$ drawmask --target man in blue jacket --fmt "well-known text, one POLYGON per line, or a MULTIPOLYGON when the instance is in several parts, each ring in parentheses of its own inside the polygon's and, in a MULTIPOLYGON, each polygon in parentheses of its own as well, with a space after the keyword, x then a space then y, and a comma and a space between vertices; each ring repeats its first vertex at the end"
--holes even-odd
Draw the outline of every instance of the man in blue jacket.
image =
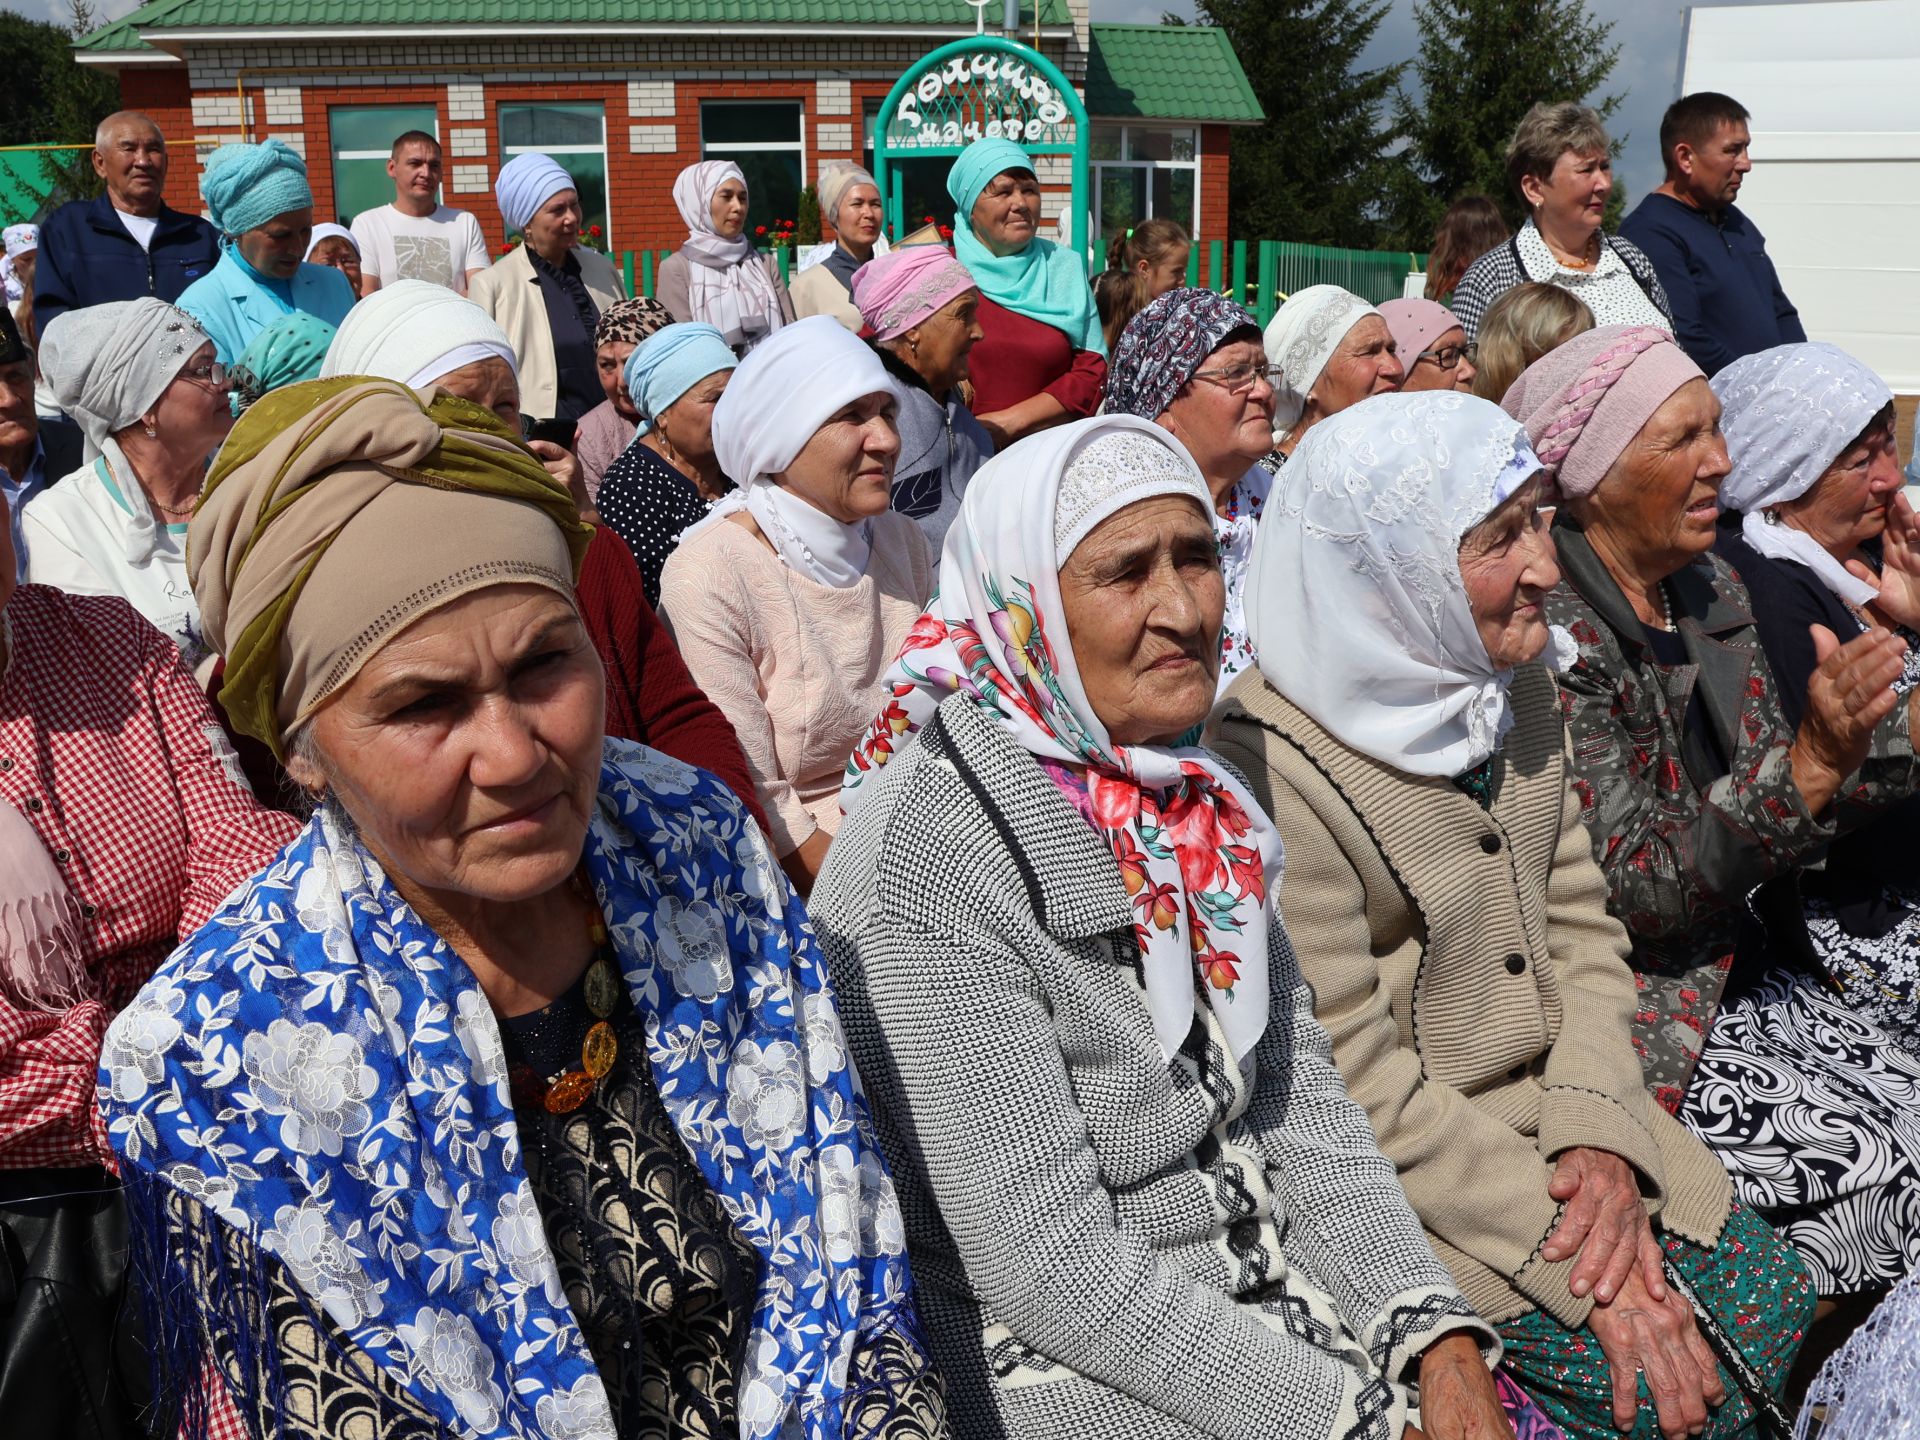
POLYGON ((54 210, 42 224, 34 290, 34 318, 40 330, 66 310, 151 295, 173 303, 192 282, 211 272, 219 258, 218 237, 206 220, 171 209, 162 200, 169 161, 164 137, 150 117, 132 110, 109 115, 97 126, 92 164, 105 183, 106 193, 93 201, 73 201, 54 210))
POLYGON ((1774 346, 1807 339, 1796 309, 1784 293, 1760 232, 1734 203, 1745 175, 1751 170, 1749 112, 1733 98, 1711 91, 1682 97, 1667 109, 1659 132, 1667 176, 1624 220, 1619 232, 1648 255, 1670 302, 1676 340, 1710 377, 1737 358, 1774 346))

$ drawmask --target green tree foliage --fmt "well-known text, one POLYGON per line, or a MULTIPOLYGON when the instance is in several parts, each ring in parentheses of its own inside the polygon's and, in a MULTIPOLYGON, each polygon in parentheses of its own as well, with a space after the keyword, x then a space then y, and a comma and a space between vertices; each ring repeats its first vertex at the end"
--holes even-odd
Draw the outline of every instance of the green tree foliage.
MULTIPOLYGON (((1448 203, 1462 195, 1479 191, 1494 199, 1516 226, 1524 217, 1523 203, 1509 188, 1504 173, 1505 149, 1520 119, 1534 103, 1595 96, 1614 69, 1620 47, 1610 42, 1613 24, 1596 20, 1581 0, 1420 0, 1414 11, 1421 41, 1408 84, 1400 85, 1394 102, 1393 135, 1402 146, 1387 195, 1388 235, 1397 247, 1425 250, 1448 203)), ((1617 185, 1608 207, 1608 225, 1615 223, 1624 203, 1625 190, 1617 185)), ((1611 95, 1592 102, 1604 119, 1617 111, 1621 96, 1611 95)))
MULTIPOLYGON (((86 0, 78 0, 72 7, 72 29, 29 19, 8 11, 0 11, 0 52, 10 56, 9 84, 0 87, 0 146, 91 142, 97 121, 118 108, 117 86, 109 74, 76 63, 70 48, 75 38, 93 28, 93 12, 86 0)), ((92 169, 89 150, 45 152, 41 168, 56 201, 98 194, 99 182, 92 169)))
POLYGON ((1309 243, 1366 247, 1380 239, 1379 200, 1393 166, 1382 112, 1399 81, 1404 65, 1357 70, 1357 62, 1388 10, 1387 0, 1197 0, 1198 21, 1225 29, 1268 119, 1262 127, 1235 132, 1232 145, 1230 230, 1235 236, 1283 238, 1309 243))

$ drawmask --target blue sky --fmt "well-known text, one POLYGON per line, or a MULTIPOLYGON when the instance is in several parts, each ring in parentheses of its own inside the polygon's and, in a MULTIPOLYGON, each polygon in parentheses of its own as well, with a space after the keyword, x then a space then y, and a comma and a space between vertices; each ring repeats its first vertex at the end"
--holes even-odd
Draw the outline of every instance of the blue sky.
MULTIPOLYGON (((1626 96, 1614 123, 1615 132, 1627 139, 1619 173, 1635 199, 1660 181, 1656 131, 1661 113, 1677 93, 1678 57, 1684 6, 1675 0, 1588 0, 1591 13, 1616 23, 1615 37, 1623 49, 1608 89, 1626 96)), ((1365 58, 1367 64, 1384 64, 1411 57, 1417 46, 1412 0, 1392 0, 1391 9, 1365 58)), ((1094 19, 1119 22, 1155 22, 1166 8, 1192 16, 1192 0, 1092 0, 1094 19)), ((40 19, 67 17, 67 0, 12 0, 7 7, 40 19)), ((103 19, 128 13, 139 0, 106 0, 97 7, 103 19)))

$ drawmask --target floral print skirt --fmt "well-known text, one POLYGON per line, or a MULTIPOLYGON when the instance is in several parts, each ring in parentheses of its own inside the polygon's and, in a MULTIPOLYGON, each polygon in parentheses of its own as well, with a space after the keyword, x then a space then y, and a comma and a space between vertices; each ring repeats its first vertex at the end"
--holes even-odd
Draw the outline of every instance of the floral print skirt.
MULTIPOLYGON (((1667 1256, 1778 1398, 1813 1315, 1816 1296, 1807 1270, 1795 1253, 1767 1225, 1735 1203, 1716 1246, 1708 1250, 1673 1235, 1661 1237, 1667 1256)), ((1570 1440, 1623 1440, 1612 1420, 1612 1382, 1609 1364, 1596 1337, 1587 1329, 1570 1330, 1544 1312, 1536 1311, 1499 1327, 1506 1347, 1504 1365, 1570 1440)), ((1710 1415, 1704 1440, 1740 1440, 1761 1435, 1749 1403, 1723 1365, 1721 1375, 1728 1399, 1710 1415)), ((1629 1440, 1660 1440, 1661 1432, 1644 1375, 1638 1380, 1640 1406, 1629 1440)))

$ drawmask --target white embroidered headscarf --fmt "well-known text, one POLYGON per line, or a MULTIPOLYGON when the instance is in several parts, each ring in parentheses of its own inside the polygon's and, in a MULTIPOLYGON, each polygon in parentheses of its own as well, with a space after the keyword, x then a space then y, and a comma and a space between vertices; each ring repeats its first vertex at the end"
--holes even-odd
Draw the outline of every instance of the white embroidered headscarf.
POLYGON ((739 485, 682 534, 681 543, 745 508, 786 566, 834 588, 851 588, 865 575, 870 557, 871 521, 844 524, 775 482, 772 477, 788 468, 820 427, 844 407, 870 394, 886 394, 897 403, 898 392, 872 349, 830 316, 812 316, 782 328, 742 361, 712 412, 713 446, 720 468, 739 485))
POLYGON ((731 161, 701 161, 683 169, 673 185, 673 200, 690 234, 679 251, 689 262, 691 320, 712 325, 736 349, 743 350, 759 342, 784 323, 779 301, 767 271, 745 233, 730 240, 720 236, 712 223, 711 206, 717 190, 729 178, 746 185, 742 170, 731 161))
POLYGON ((988 462, 972 479, 942 550, 942 589, 916 625, 886 679, 893 696, 850 762, 839 798, 850 814, 875 773, 955 690, 965 692, 1030 754, 1085 768, 1090 808, 1133 902, 1148 1007, 1163 1056, 1173 1057, 1195 1022, 1196 977, 1235 1057, 1250 1056, 1268 1016, 1267 928, 1284 861, 1279 835, 1257 803, 1214 756, 1204 748, 1115 744, 1088 699, 1078 671, 1060 597, 1059 570, 1076 545, 1102 521, 1137 501, 1178 494, 1211 514, 1211 493, 1189 454, 1168 432, 1139 417, 1108 415, 1047 430, 988 462))
POLYGON ((1733 468, 1719 492, 1722 503, 1743 515, 1742 534, 1756 551, 1767 558, 1801 564, 1814 572, 1834 595, 1857 607, 1877 599, 1878 588, 1854 576, 1812 536, 1769 515, 1773 507, 1803 496, 1892 400, 1892 392, 1873 371, 1835 345, 1818 342, 1784 344, 1738 359, 1714 376, 1709 384, 1723 405, 1722 427, 1733 468))
POLYGON ((1461 538, 1542 469, 1523 427, 1490 402, 1453 391, 1381 396, 1313 426, 1275 480, 1257 534, 1243 602, 1260 671, 1275 688, 1343 743, 1398 770, 1418 776, 1456 776, 1487 760, 1513 722, 1508 700, 1511 671, 1495 667, 1477 630, 1457 560, 1461 538))
POLYGON ((1338 286, 1327 284, 1306 287, 1289 296, 1265 327, 1264 340, 1268 361, 1280 369, 1274 379, 1276 444, 1288 436, 1304 414, 1307 397, 1332 355, 1356 323, 1367 315, 1378 316, 1380 312, 1362 298, 1338 286))

